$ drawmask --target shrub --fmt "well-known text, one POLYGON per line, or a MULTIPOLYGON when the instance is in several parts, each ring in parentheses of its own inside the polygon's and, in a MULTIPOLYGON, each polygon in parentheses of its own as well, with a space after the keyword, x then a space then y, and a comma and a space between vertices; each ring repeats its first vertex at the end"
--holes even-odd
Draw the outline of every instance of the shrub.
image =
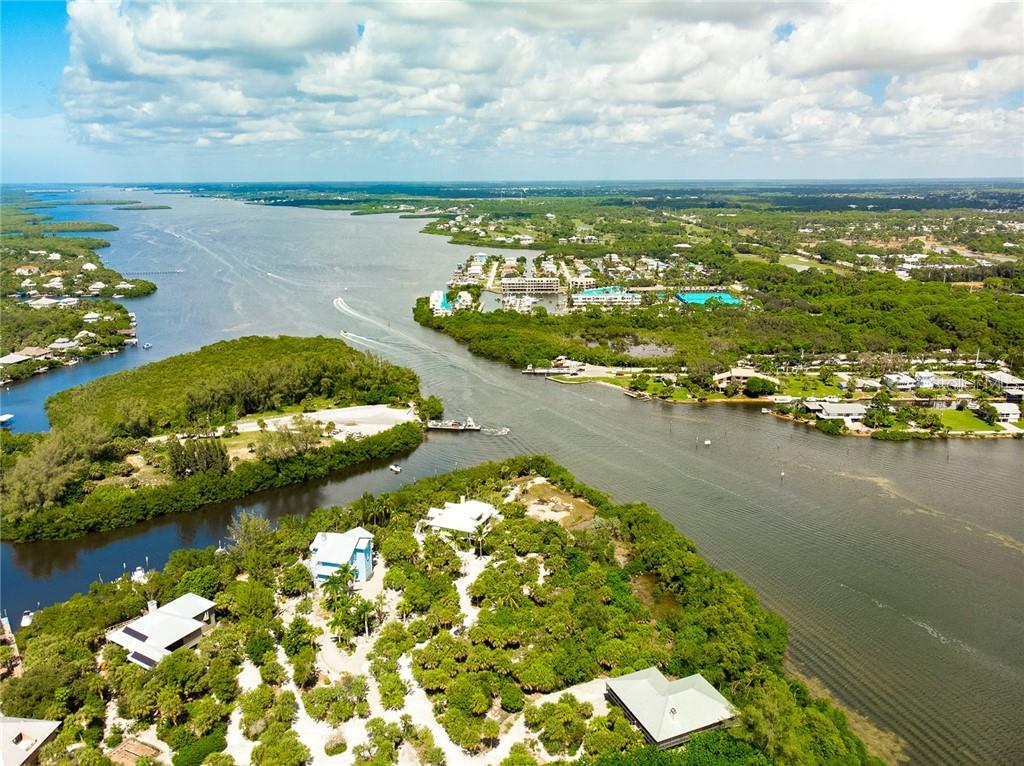
POLYGON ((339 755, 347 750, 347 743, 341 733, 336 732, 329 737, 325 743, 325 754, 329 756, 339 755))

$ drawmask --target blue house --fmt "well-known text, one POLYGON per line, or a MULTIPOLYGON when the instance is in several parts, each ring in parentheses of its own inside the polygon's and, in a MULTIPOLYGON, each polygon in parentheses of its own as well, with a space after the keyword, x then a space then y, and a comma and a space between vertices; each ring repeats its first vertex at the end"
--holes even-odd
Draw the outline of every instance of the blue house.
POLYGON ((320 584, 333 575, 343 563, 352 566, 356 574, 356 581, 363 582, 370 579, 373 573, 373 534, 364 528, 358 527, 342 533, 319 532, 316 536, 310 546, 311 557, 310 568, 315 581, 320 584))

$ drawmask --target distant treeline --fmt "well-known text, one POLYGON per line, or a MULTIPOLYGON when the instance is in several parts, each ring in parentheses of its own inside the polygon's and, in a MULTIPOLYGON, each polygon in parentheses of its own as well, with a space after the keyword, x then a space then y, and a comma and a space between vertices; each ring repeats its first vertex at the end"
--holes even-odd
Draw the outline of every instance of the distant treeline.
POLYGON ((309 395, 331 398, 341 406, 372 404, 402 404, 419 399, 419 380, 414 372, 353 349, 339 339, 250 336, 205 346, 199 350, 107 376, 56 394, 46 402, 51 425, 61 427, 86 413, 121 435, 140 436, 170 429, 199 428, 225 424, 250 413, 269 411, 300 402, 309 395))
POLYGON ((974 291, 933 282, 902 281, 890 274, 873 273, 847 277, 814 269, 798 272, 781 265, 738 260, 728 255, 709 254, 705 262, 714 261, 719 271, 714 281, 727 284, 738 280, 748 287, 748 305, 743 307, 669 308, 658 305, 630 310, 597 310, 555 316, 541 310, 529 315, 510 312, 458 312, 450 317, 433 317, 424 300, 418 302, 413 315, 421 324, 438 329, 469 346, 472 352, 515 365, 543 363, 559 355, 603 365, 714 364, 725 367, 746 354, 890 351, 914 352, 950 348, 958 352, 1006 358, 1016 370, 1024 366, 1024 300, 1000 290, 974 291), (676 350, 673 354, 657 359, 631 357, 627 350, 635 343, 653 343, 676 350))

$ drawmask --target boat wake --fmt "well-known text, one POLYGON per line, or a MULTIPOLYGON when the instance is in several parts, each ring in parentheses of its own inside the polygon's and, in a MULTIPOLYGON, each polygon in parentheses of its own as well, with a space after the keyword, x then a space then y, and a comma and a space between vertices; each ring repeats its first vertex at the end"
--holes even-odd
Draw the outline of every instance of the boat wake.
POLYGON ((511 429, 507 427, 500 427, 496 428, 490 427, 485 427, 480 430, 482 434, 490 436, 503 436, 508 435, 511 431, 511 429))

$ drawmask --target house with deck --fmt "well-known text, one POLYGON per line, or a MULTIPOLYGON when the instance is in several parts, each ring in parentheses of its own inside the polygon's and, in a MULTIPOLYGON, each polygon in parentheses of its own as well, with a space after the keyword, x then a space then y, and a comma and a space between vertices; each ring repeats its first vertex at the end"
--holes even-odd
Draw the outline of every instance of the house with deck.
POLYGON ((351 566, 355 572, 356 582, 365 582, 373 576, 373 533, 361 527, 356 527, 343 533, 319 532, 310 545, 310 570, 316 583, 322 583, 338 571, 342 565, 351 566))
POLYGON ((458 503, 446 502, 443 508, 429 508, 423 526, 434 531, 475 538, 486 533, 494 523, 500 520, 501 516, 493 505, 479 500, 466 500, 462 497, 458 503))

